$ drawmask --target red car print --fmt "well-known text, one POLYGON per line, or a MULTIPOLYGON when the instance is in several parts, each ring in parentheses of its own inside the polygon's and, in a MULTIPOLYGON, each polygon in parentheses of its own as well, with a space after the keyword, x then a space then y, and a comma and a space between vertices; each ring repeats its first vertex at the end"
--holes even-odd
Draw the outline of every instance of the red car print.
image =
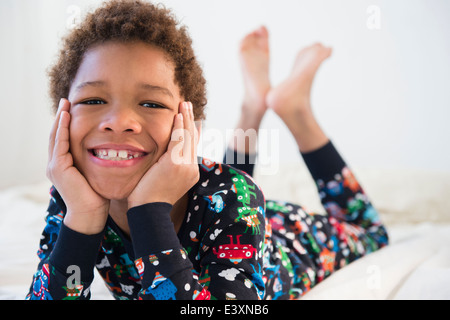
POLYGON ((257 254, 257 250, 250 244, 240 244, 240 237, 243 235, 237 235, 236 238, 237 244, 233 243, 233 235, 227 235, 230 239, 230 244, 220 245, 217 250, 213 247, 213 253, 219 258, 224 259, 228 259, 235 264, 239 263, 243 259, 248 259, 257 254))

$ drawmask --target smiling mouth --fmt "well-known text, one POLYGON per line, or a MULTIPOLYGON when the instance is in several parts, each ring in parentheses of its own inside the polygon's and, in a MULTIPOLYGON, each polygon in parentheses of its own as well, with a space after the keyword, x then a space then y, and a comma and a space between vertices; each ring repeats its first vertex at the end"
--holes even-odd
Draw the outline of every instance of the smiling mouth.
POLYGON ((136 152, 128 150, 124 150, 104 149, 91 149, 90 152, 96 157, 103 160, 114 161, 123 161, 130 160, 142 157, 146 155, 146 153, 142 152, 136 152))

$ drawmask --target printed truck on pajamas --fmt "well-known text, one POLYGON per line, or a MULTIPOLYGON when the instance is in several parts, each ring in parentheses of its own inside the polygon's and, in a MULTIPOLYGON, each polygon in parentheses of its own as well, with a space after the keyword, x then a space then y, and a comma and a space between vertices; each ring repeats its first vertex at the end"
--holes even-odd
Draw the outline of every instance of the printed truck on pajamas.
POLYGON ((230 239, 230 244, 220 245, 217 250, 213 247, 213 251, 216 256, 221 259, 228 259, 235 264, 236 264, 242 261, 242 259, 248 259, 257 254, 257 250, 250 244, 248 245, 240 244, 239 238, 243 235, 236 235, 237 242, 235 245, 233 242, 233 235, 227 235, 230 239))

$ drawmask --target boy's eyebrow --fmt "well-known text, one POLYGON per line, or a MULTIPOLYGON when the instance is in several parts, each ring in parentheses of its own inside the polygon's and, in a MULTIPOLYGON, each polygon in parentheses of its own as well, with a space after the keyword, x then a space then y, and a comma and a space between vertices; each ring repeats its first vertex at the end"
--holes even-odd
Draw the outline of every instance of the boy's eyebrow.
POLYGON ((102 81, 88 81, 80 84, 76 87, 76 91, 78 91, 84 87, 89 86, 99 87, 107 85, 106 84, 106 82, 102 81))
POLYGON ((172 98, 174 98, 174 97, 170 90, 164 87, 162 87, 145 83, 142 83, 138 85, 140 88, 151 91, 160 91, 160 92, 169 96, 172 98))
MULTIPOLYGON (((174 97, 170 90, 164 87, 156 86, 158 85, 153 85, 146 83, 140 83, 138 86, 139 88, 150 91, 160 91, 160 92, 169 96, 173 99, 174 97)), ((105 81, 88 81, 80 84, 76 87, 76 91, 78 91, 84 87, 89 86, 99 87, 103 87, 107 85, 105 81)))

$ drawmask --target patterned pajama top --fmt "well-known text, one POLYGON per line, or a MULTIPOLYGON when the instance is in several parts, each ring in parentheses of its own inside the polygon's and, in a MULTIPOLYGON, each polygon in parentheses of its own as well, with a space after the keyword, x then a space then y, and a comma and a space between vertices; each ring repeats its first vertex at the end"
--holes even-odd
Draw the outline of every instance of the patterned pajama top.
POLYGON ((253 168, 249 164, 241 166, 247 173, 235 167, 202 159, 199 163, 201 180, 190 189, 188 208, 180 230, 176 233, 169 216, 172 206, 166 203, 151 203, 130 209, 127 214, 131 237, 127 237, 109 216, 104 232, 96 235, 85 235, 74 231, 64 225, 65 204, 55 188, 50 189, 51 198, 38 253, 40 261, 26 299, 90 299, 90 287, 96 268, 113 296, 117 299, 293 299, 298 298, 336 270, 362 256, 388 244, 387 233, 380 221, 377 213, 352 173, 330 141, 323 147, 302 156, 317 185, 320 198, 327 214, 321 215, 308 212, 298 205, 279 201, 266 201, 262 192, 251 176, 253 168))

